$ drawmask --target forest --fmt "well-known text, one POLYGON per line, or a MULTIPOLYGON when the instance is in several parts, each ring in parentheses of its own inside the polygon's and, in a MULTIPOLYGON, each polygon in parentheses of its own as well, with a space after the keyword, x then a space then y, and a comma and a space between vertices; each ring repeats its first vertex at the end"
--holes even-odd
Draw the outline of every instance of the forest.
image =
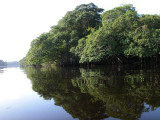
POLYGON ((0 66, 7 66, 7 62, 5 62, 2 60, 0 60, 0 66))
POLYGON ((158 62, 160 57, 160 15, 146 15, 138 14, 135 8, 132 4, 123 5, 106 11, 102 8, 100 8, 92 3, 87 4, 82 4, 76 7, 73 11, 69 11, 65 14, 63 18, 58 21, 57 25, 51 27, 50 31, 42 34, 36 38, 31 42, 30 48, 28 52, 24 58, 20 60, 20 64, 25 66, 29 65, 34 66, 55 64, 60 66, 73 65, 112 64, 117 64, 140 63, 145 63, 149 61, 153 61, 158 62))

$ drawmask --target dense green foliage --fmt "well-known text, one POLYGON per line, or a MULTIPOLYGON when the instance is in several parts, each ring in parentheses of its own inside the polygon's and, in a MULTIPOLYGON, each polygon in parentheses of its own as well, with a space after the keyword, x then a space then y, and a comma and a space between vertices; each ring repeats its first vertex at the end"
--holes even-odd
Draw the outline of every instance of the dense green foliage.
POLYGON ((39 37, 32 41, 30 49, 27 54, 20 62, 23 65, 34 65, 51 64, 55 63, 61 65, 76 65, 80 63, 83 64, 105 64, 126 63, 133 59, 137 62, 144 59, 154 59, 159 57, 160 49, 160 16, 156 15, 139 15, 133 6, 129 4, 114 8, 114 9, 103 12, 103 9, 99 8, 92 3, 88 4, 83 4, 77 7, 72 11, 67 12, 65 16, 59 21, 57 25, 53 26, 50 31, 39 36, 39 37))
POLYGON ((63 107, 67 112, 71 114, 73 118, 77 118, 81 120, 98 120, 110 117, 118 118, 124 120, 138 120, 143 112, 148 112, 153 111, 159 107, 160 107, 160 75, 159 66, 151 68, 146 68, 144 69, 135 67, 123 66, 124 67, 107 66, 107 67, 88 69, 80 68, 68 68, 50 69, 46 69, 42 68, 42 69, 25 68, 26 73, 28 77, 32 82, 32 87, 34 91, 35 91, 46 100, 54 99, 56 105, 63 107))
POLYGON ((7 62, 5 62, 2 60, 0 60, 0 66, 7 66, 7 62))

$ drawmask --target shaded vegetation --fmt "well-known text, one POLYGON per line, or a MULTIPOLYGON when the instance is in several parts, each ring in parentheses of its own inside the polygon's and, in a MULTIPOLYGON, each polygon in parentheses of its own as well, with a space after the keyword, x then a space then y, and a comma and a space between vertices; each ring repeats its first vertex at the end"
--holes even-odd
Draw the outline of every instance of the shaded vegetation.
POLYGON ((32 41, 30 49, 25 57, 20 61, 21 65, 40 65, 49 64, 68 65, 91 64, 122 64, 136 62, 144 62, 152 60, 159 61, 160 45, 160 16, 156 15, 139 15, 135 9, 132 4, 125 5, 103 12, 103 9, 98 7, 92 3, 88 4, 83 4, 78 6, 72 11, 67 12, 65 16, 60 20, 57 25, 51 27, 51 29, 48 33, 44 33, 32 41))
POLYGON ((5 62, 2 60, 0 60, 0 66, 7 66, 7 62, 5 62))
POLYGON ((69 113, 71 114, 73 118, 77 118, 81 120, 99 120, 104 118, 111 117, 118 118, 124 120, 138 120, 143 112, 148 112, 156 110, 160 105, 159 98, 160 100, 160 75, 159 66, 149 67, 134 67, 122 66, 124 67, 118 66, 108 66, 106 67, 88 69, 90 68, 70 68, 50 69, 40 68, 42 69, 25 68, 25 71, 28 77, 32 82, 32 87, 34 91, 38 92, 43 98, 47 100, 54 99, 56 105, 61 106, 69 113))

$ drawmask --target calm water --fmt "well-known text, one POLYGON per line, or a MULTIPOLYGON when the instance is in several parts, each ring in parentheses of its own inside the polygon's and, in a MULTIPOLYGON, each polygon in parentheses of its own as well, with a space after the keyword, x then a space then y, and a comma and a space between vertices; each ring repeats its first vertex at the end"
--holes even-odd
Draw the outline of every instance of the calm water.
POLYGON ((151 66, 145 67, 136 66, 132 67, 126 66, 104 66, 106 67, 78 68, 63 68, 47 69, 43 68, 39 69, 31 68, 4 68, 0 67, 0 120, 74 120, 72 119, 81 120, 149 120, 160 120, 160 66, 151 66))

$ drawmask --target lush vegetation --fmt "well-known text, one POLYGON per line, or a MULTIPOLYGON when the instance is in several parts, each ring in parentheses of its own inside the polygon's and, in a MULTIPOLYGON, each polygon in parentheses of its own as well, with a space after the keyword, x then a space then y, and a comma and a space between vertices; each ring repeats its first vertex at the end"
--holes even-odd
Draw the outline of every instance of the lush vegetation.
POLYGON ((37 65, 50 64, 67 65, 90 64, 120 64, 132 62, 144 62, 147 60, 158 60, 160 52, 160 15, 142 15, 138 14, 132 4, 125 5, 103 12, 103 9, 98 7, 92 3, 89 4, 83 4, 78 6, 72 11, 67 12, 65 16, 60 20, 57 25, 51 27, 51 29, 48 33, 44 33, 32 41, 31 47, 25 57, 20 61, 21 65, 37 65))
POLYGON ((5 62, 2 60, 0 60, 0 66, 7 66, 7 62, 5 62))
POLYGON ((39 69, 34 69, 30 67, 25 67, 25 70, 28 77, 32 82, 32 87, 34 91, 35 91, 46 100, 54 99, 56 105, 63 107, 67 112, 71 114, 73 118, 77 118, 81 120, 98 120, 110 117, 118 118, 124 120, 138 120, 143 112, 148 112, 153 111, 160 107, 160 72, 159 68, 160 66, 156 66, 152 68, 145 67, 144 69, 140 68, 127 66, 120 67, 110 66, 112 67, 108 67, 88 69, 80 68, 69 68, 47 69, 43 68, 39 69))

